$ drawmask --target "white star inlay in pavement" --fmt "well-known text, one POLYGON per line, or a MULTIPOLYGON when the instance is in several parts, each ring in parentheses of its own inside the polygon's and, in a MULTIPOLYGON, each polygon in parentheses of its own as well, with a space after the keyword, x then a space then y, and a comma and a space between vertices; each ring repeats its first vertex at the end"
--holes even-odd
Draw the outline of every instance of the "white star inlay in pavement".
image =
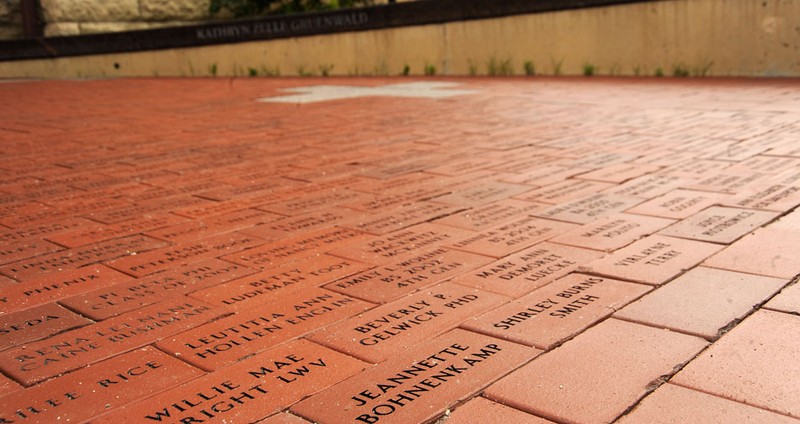
POLYGON ((304 87, 290 88, 282 91, 297 93, 283 96, 261 98, 257 101, 263 102, 286 103, 307 103, 364 97, 386 96, 412 98, 427 98, 436 99, 477 93, 473 90, 452 89, 460 84, 447 82, 413 82, 371 87, 361 86, 329 85, 321 85, 304 87))

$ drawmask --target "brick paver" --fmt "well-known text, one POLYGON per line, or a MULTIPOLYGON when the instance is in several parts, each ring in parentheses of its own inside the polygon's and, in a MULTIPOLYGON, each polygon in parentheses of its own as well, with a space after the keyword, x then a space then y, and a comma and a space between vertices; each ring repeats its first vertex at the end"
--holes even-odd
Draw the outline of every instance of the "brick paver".
POLYGON ((683 422, 709 422, 755 424, 767 423, 782 424, 797 424, 797 419, 748 405, 744 403, 735 402, 716 396, 670 384, 665 384, 643 401, 635 410, 619 421, 620 424, 667 424, 683 422))
POLYGON ((402 78, 296 79, 164 79, 8 82, 0 85, 0 413, 0 422, 82 422, 405 423, 796 422, 800 417, 797 377, 800 262, 795 252, 800 236, 800 83, 790 80, 491 78, 412 82, 402 78), (268 100, 301 86, 303 103, 268 100))
POLYGON ((800 364, 796 360, 800 352, 797 341, 800 336, 800 317, 779 312, 759 311, 748 318, 720 339, 718 343, 711 347, 675 376, 674 383, 691 388, 794 417, 800 419, 800 381, 792 377, 800 373, 800 364))

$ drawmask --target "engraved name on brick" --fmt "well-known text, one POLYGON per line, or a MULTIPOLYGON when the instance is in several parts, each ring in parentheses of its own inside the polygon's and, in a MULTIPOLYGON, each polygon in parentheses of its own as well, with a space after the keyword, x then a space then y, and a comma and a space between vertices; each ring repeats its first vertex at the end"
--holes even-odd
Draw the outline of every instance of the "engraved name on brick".
POLYGON ((311 261, 299 261, 279 268, 262 271, 262 272, 192 293, 191 296, 213 304, 218 304, 228 306, 244 307, 248 304, 268 298, 318 286, 327 282, 341 278, 364 269, 364 265, 354 261, 324 255, 315 258, 311 261))
POLYGON ((322 289, 311 289, 263 302, 253 308, 238 312, 234 315, 194 329, 158 343, 159 347, 203 369, 213 370, 313 330, 363 311, 372 306, 365 302, 322 289))
POLYGON ((510 342, 467 331, 457 329, 429 341, 414 349, 396 353, 392 358, 293 406, 291 410, 314 421, 334 423, 397 423, 430 422, 458 402, 478 392, 494 378, 515 368, 536 355, 538 351, 510 342))
POLYGON ((211 307, 200 302, 178 299, 156 305, 60 334, 47 339, 0 352, 0 368, 21 383, 29 385, 59 374, 134 348, 139 347, 161 338, 202 323, 215 317, 217 312, 211 307))
POLYGON ((281 345, 240 362, 161 393, 154 397, 131 404, 94 420, 97 423, 118 423, 126 419, 141 422, 199 423, 210 422, 256 422, 298 401, 362 370, 364 364, 352 358, 304 340, 296 340, 281 345))
POLYGON ((407 293, 438 283, 491 261, 489 257, 446 249, 439 248, 384 266, 368 270, 326 285, 326 288, 355 296, 369 301, 382 303, 393 300, 407 293))
POLYGON ((408 296, 365 312, 358 316, 340 322, 310 336, 310 339, 373 363, 377 363, 389 357, 398 350, 420 342, 431 336, 439 334, 452 328, 468 317, 504 302, 506 297, 449 283, 443 283, 420 291, 408 296))

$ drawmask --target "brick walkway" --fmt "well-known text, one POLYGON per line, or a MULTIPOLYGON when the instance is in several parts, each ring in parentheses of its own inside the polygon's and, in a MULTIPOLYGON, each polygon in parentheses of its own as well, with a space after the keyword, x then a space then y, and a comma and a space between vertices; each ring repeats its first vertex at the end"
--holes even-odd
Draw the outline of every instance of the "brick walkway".
POLYGON ((800 203, 800 85, 797 81, 540 79, 437 80, 407 85, 409 79, 171 79, 0 83, 0 371, 0 422, 341 423, 511 423, 798 422, 800 407, 800 289, 792 281, 800 271, 800 212, 792 212, 800 203), (281 89, 317 85, 328 87, 287 91, 281 89))

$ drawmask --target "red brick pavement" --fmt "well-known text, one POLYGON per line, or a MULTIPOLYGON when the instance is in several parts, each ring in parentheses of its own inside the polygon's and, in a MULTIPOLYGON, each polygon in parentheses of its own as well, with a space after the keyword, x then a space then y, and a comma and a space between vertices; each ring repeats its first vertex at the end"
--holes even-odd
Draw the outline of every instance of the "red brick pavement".
MULTIPOLYGON (((797 245, 800 231, 800 82, 784 80, 548 79, 437 79, 381 91, 401 96, 366 96, 320 101, 277 103, 258 99, 286 95, 281 89, 322 85, 373 87, 410 83, 409 79, 354 78, 350 79, 168 79, 0 82, 0 403, 0 423, 110 422, 153 423, 260 422, 321 423, 512 422, 516 423, 797 422, 800 418, 800 349, 797 245)), ((346 87, 328 87, 326 92, 347 96, 346 87)))

